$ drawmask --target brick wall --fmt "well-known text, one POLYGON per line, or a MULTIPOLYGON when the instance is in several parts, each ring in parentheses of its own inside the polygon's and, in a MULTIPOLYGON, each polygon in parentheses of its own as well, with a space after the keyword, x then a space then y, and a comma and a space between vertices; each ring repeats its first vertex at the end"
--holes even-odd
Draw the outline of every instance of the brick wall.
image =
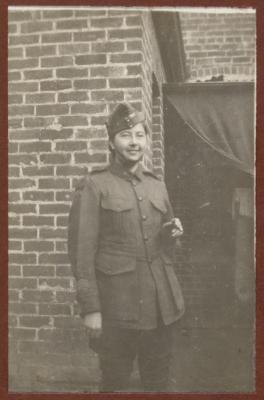
MULTIPOLYGON (((71 9, 63 10, 47 9, 29 10, 22 11, 18 9, 9 11, 9 253, 10 375, 10 385, 13 390, 34 390, 71 389, 70 384, 91 389, 98 379, 97 358, 89 349, 86 334, 82 328, 75 302, 75 284, 68 261, 66 243, 68 214, 72 192, 78 179, 88 171, 108 162, 107 137, 104 125, 106 115, 112 110, 116 103, 123 100, 133 102, 139 109, 142 102, 147 114, 147 121, 150 131, 154 122, 155 146, 162 140, 161 120, 152 119, 152 110, 159 118, 161 107, 152 109, 152 74, 156 73, 160 88, 164 76, 149 12, 107 9, 85 10, 71 9)), ((149 167, 152 163, 151 144, 145 162, 149 167)), ((155 165, 160 167, 157 160, 160 154, 155 154, 155 165)))
POLYGON ((254 13, 197 13, 181 12, 180 17, 188 74, 188 80, 193 81, 199 80, 203 81, 220 75, 224 75, 224 80, 229 81, 253 80, 255 76, 255 40, 256 18, 254 13))

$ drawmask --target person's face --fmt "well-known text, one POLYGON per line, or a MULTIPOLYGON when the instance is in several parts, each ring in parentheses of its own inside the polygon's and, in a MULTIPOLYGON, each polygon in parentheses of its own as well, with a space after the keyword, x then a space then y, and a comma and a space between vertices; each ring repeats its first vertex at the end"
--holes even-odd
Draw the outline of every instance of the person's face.
POLYGON ((139 162, 143 157, 147 144, 147 138, 145 130, 143 124, 139 123, 133 127, 129 129, 124 130, 116 134, 110 144, 114 152, 116 160, 122 163, 129 164, 135 164, 139 162))

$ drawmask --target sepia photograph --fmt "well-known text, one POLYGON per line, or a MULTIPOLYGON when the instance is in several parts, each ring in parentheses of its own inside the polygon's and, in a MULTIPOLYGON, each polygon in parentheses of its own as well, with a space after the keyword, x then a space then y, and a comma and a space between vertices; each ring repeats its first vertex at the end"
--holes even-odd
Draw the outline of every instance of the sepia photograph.
POLYGON ((8 358, 8 390, 13 393, 228 393, 253 394, 256 389, 256 359, 255 187, 256 97, 256 12, 254 8, 214 7, 8 6, 8 358))

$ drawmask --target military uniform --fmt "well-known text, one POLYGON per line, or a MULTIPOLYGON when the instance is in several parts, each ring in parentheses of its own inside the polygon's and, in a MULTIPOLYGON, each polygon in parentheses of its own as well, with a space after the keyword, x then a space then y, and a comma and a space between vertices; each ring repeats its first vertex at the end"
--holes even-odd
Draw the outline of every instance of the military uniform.
POLYGON ((77 296, 82 316, 95 312, 102 312, 103 332, 98 348, 103 376, 103 391, 125 390, 134 359, 138 353, 141 376, 145 390, 159 390, 165 387, 168 379, 168 369, 171 350, 171 328, 184 312, 184 303, 180 287, 174 269, 173 250, 174 240, 163 236, 161 226, 173 217, 172 211, 165 184, 139 165, 135 173, 131 173, 113 161, 108 168, 94 172, 82 180, 75 193, 69 220, 69 253, 77 285, 77 296))

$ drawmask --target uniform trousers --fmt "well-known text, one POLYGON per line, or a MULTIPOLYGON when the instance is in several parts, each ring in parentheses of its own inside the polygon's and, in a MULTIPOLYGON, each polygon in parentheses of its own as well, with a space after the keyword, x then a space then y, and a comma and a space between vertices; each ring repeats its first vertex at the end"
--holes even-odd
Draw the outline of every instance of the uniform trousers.
POLYGON ((101 392, 129 391, 129 380, 132 372, 134 359, 138 358, 138 366, 142 385, 144 391, 155 392, 164 392, 168 391, 170 363, 172 354, 172 335, 174 324, 167 326, 159 324, 156 329, 145 330, 118 328, 120 327, 105 326, 99 341, 91 340, 90 345, 99 354, 100 365, 102 376, 102 381, 101 392))

